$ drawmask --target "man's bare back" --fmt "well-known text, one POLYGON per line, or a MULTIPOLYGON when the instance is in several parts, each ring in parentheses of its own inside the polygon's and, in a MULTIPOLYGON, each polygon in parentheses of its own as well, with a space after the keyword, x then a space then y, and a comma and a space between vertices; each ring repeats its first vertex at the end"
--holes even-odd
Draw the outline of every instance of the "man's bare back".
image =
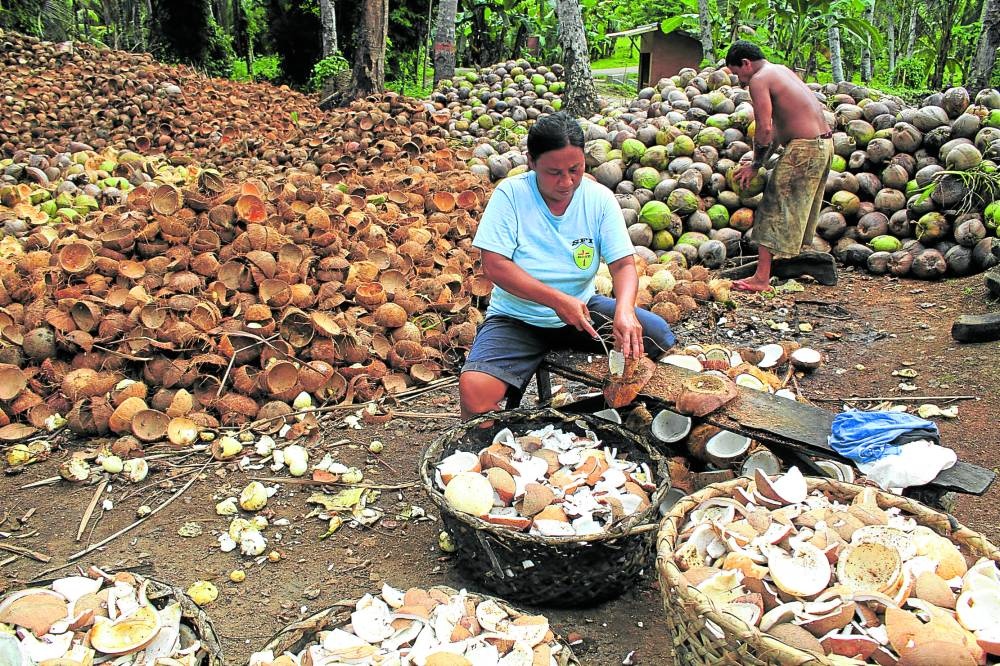
POLYGON ((774 127, 775 137, 779 144, 784 144, 793 139, 800 138, 812 139, 826 133, 829 129, 822 112, 822 107, 812 91, 787 67, 765 61, 764 65, 751 77, 750 88, 756 116, 761 105, 757 102, 763 94, 769 97, 772 116, 770 124, 774 127))

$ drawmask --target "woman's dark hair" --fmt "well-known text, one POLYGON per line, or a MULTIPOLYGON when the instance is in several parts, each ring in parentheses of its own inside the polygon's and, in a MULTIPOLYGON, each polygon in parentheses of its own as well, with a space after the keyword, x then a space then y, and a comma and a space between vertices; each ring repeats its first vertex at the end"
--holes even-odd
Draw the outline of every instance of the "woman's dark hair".
POLYGON ((738 40, 731 45, 727 53, 725 61, 726 65, 739 65, 745 59, 752 61, 764 60, 764 55, 758 45, 746 40, 738 40))
POLYGON ((582 149, 584 145, 584 134, 577 120, 565 112, 558 112, 543 117, 536 121, 529 130, 527 141, 528 153, 533 160, 537 160, 541 155, 548 151, 561 149, 569 145, 577 146, 582 149))

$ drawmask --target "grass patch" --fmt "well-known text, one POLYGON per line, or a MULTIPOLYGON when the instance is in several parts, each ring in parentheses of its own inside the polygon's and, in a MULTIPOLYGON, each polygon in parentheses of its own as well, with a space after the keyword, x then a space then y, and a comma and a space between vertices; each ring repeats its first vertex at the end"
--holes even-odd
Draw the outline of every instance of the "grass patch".
POLYGON ((615 49, 612 57, 591 61, 591 69, 605 69, 627 67, 638 67, 639 53, 637 48, 633 49, 631 44, 628 38, 617 38, 615 41, 615 49))

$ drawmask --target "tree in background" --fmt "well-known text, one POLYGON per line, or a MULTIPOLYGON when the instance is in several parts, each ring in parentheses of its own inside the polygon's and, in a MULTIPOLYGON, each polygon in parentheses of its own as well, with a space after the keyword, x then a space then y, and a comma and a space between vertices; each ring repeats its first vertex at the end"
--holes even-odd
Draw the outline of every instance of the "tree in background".
POLYGON ((559 27, 559 39, 562 50, 566 76, 566 88, 563 101, 563 109, 574 116, 589 116, 599 110, 600 104, 592 76, 585 32, 578 0, 556 0, 556 9, 559 27))
POLYGON ((456 19, 458 0, 440 0, 438 8, 433 48, 434 81, 436 85, 441 79, 451 79, 454 75, 456 60, 455 55, 456 19))
POLYGON ((844 74, 841 49, 840 31, 838 26, 831 24, 828 28, 828 36, 830 52, 830 60, 833 80, 836 84, 845 80, 844 74))
POLYGON ((989 86, 996 60, 998 46, 1000 46, 1000 0, 985 0, 982 15, 982 27, 967 86, 974 93, 989 86))
POLYGON ((228 38, 214 20, 210 0, 150 0, 151 19, 150 24, 150 45, 153 52, 161 60, 182 62, 202 69, 212 75, 228 76, 232 53, 228 38))
POLYGON ((309 81, 313 64, 322 58, 321 24, 314 6, 302 0, 267 0, 266 27, 266 39, 268 51, 281 57, 282 81, 298 86, 303 86, 309 81))
POLYGON ((703 59, 713 64, 716 59, 715 49, 712 34, 711 18, 709 12, 709 4, 708 0, 698 0, 698 8, 700 35, 703 55, 703 59))
POLYGON ((356 99, 384 90, 385 80, 384 71, 389 9, 387 0, 365 0, 363 13, 358 27, 349 96, 356 99))
POLYGON ((320 12, 320 18, 322 30, 322 54, 324 58, 338 52, 338 43, 336 25, 336 21, 335 0, 319 0, 320 12))

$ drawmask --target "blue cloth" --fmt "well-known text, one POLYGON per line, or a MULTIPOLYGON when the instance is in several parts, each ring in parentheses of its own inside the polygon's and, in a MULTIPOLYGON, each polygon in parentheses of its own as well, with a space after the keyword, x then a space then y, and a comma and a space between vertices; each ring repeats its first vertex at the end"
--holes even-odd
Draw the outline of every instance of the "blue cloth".
MULTIPOLYGON (((607 264, 635 254, 621 210, 612 192, 597 182, 584 178, 563 215, 553 215, 538 190, 534 171, 505 178, 493 192, 484 212, 474 240, 474 246, 506 257, 539 281, 587 303, 595 293, 594 280, 602 257, 607 264)), ((504 315, 538 327, 557 328, 565 325, 551 308, 513 295, 497 286, 493 290, 486 316, 504 315)))
POLYGON ((893 444, 903 438, 912 440, 914 434, 923 435, 927 438, 935 441, 939 439, 937 428, 934 423, 910 414, 899 412, 868 411, 854 410, 837 414, 833 420, 831 431, 828 441, 831 447, 841 455, 855 461, 867 463, 876 461, 886 456, 899 454, 900 447, 893 444))

